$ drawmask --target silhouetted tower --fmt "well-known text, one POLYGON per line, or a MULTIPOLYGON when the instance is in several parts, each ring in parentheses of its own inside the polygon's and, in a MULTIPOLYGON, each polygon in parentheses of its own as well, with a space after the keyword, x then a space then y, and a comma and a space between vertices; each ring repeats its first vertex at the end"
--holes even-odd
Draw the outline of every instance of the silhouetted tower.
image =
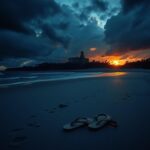
POLYGON ((81 65, 89 63, 89 59, 87 58, 85 58, 84 53, 82 50, 80 53, 80 57, 72 57, 68 59, 69 63, 78 64, 83 64, 81 65))
POLYGON ((81 51, 80 56, 81 59, 84 59, 85 58, 84 53, 85 52, 81 51))

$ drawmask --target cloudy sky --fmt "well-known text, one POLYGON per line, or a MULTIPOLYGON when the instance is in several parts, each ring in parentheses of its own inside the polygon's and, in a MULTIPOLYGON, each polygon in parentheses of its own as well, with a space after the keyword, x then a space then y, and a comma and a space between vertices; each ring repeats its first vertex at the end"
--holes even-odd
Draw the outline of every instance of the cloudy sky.
POLYGON ((130 59, 150 57, 150 0, 1 0, 0 11, 0 66, 5 66, 9 67, 14 66, 19 66, 30 65, 47 61, 48 62, 64 62, 69 57, 79 55, 79 53, 82 49, 86 54, 86 55, 92 59, 102 59, 117 55, 121 59, 130 59))

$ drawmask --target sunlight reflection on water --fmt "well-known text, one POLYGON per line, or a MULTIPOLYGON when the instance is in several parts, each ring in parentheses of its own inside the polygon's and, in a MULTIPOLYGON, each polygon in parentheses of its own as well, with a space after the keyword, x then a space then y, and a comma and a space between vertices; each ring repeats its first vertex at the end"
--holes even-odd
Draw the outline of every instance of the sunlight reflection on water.
POLYGON ((98 77, 112 77, 123 76, 127 75, 127 72, 113 72, 109 73, 103 73, 98 75, 98 77))

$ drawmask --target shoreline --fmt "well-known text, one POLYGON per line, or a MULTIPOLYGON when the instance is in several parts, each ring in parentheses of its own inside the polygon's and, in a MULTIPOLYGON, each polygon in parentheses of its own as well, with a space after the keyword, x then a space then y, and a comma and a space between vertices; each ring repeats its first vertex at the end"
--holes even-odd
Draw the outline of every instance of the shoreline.
POLYGON ((35 84, 42 84, 48 82, 56 82, 71 80, 85 79, 94 78, 111 77, 116 76, 120 76, 124 74, 135 73, 150 73, 150 70, 141 70, 137 69, 133 70, 129 69, 115 70, 113 69, 109 70, 105 69, 101 70, 101 69, 99 70, 89 70, 75 71, 59 72, 58 71, 54 72, 44 71, 40 72, 7 72, 9 76, 4 75, 1 75, 0 81, 0 89, 19 86, 25 86, 35 84), (23 73, 27 76, 22 76, 23 73), (63 73, 62 75, 60 74, 63 73), (56 73, 56 78, 55 76, 56 73), (6 81, 9 80, 11 81, 6 81), (52 78, 51 76, 52 74, 52 78), (18 73, 20 74, 17 74, 18 73), (47 77, 44 77, 45 76, 47 77))
MULTIPOLYGON (((49 78, 45 79, 39 79, 27 81, 21 81, 13 83, 8 83, 0 84, 0 89, 2 88, 6 88, 16 86, 25 86, 35 84, 41 84, 39 83, 43 84, 44 83, 61 81, 74 80, 86 79, 95 78, 111 77, 123 76, 129 73, 125 72, 95 72, 95 74, 81 74, 70 76, 63 77, 57 78, 47 79, 49 78)), ((29 79, 32 77, 28 77, 29 79)))

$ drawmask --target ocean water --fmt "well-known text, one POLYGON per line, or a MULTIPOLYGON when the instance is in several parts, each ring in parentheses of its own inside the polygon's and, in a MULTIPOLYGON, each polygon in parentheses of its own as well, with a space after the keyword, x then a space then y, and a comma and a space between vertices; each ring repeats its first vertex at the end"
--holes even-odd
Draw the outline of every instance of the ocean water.
POLYGON ((41 82, 55 81, 60 80, 67 80, 72 79, 85 78, 96 77, 102 74, 102 72, 8 72, 4 73, 1 73, 0 76, 0 88, 13 86, 22 85, 26 85, 41 82))
POLYGON ((112 72, 104 72, 98 71, 94 72, 88 71, 84 72, 80 72, 76 71, 78 72, 9 72, 1 73, 0 76, 0 88, 4 88, 12 86, 25 85, 27 85, 40 82, 48 82, 52 81, 67 80, 75 79, 86 78, 106 77, 110 77, 121 76, 127 74, 127 72, 120 71, 112 72))

